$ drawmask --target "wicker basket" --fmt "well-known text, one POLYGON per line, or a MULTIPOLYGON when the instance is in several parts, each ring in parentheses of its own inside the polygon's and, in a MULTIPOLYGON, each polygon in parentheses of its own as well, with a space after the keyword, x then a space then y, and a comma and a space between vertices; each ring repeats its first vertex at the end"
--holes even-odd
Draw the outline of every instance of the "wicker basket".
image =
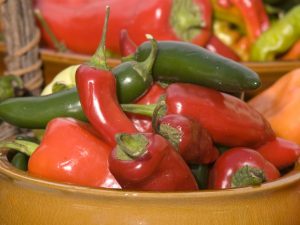
MULTIPOLYGON (((1 24, 5 47, 6 48, 4 61, 5 71, 3 75, 7 75, 11 74, 21 77, 24 83, 24 87, 34 95, 38 95, 40 93, 43 83, 43 77, 41 68, 42 64, 39 51, 40 32, 35 23, 32 4, 31 0, 0 0, 1 12, 1 24)), ((17 128, 4 122, 0 123, 0 139, 4 139, 20 132, 21 131, 17 128)))

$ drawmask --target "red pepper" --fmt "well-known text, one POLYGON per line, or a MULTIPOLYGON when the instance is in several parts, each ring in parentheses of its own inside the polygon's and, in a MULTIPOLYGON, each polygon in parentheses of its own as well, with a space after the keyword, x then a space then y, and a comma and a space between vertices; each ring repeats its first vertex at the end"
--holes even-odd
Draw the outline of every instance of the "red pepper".
POLYGON ((84 64, 80 65, 76 72, 76 85, 83 111, 89 121, 100 135, 110 144, 114 147, 115 143, 115 134, 122 132, 126 132, 131 133, 136 132, 134 125, 122 110, 118 102, 116 88, 116 81, 115 77, 106 65, 105 54, 104 47, 108 16, 106 18, 103 34, 103 38, 99 50, 92 58, 90 64, 84 64), (98 60, 101 64, 99 65, 98 60))
POLYGON ((149 191, 179 191, 198 190, 197 184, 189 168, 182 158, 174 149, 168 141, 158 134, 148 133, 139 133, 135 134, 117 134, 117 145, 112 152, 109 158, 109 168, 120 184, 123 189, 149 191))
POLYGON ((128 35, 128 31, 126 29, 122 29, 120 32, 120 52, 122 57, 128 56, 134 54, 136 52, 137 46, 128 35))
MULTIPOLYGON (((94 53, 100 40, 101 30, 105 13, 105 6, 108 4, 112 10, 112 14, 110 18, 110 24, 108 38, 107 49, 115 53, 120 53, 119 38, 121 29, 127 29, 132 40, 139 46, 144 41, 145 34, 150 34, 157 40, 179 40, 190 41, 199 45, 204 45, 208 40, 211 34, 212 14, 212 10, 209 0, 179 0, 177 5, 173 4, 173 0, 154 0, 150 1, 130 0, 115 0, 105 1, 91 0, 87 1, 79 0, 75 1, 63 0, 35 0, 35 7, 38 8, 56 37, 60 41, 64 43, 68 49, 79 53, 90 54, 94 53), (194 14, 189 12, 190 7, 196 9, 194 14), (181 21, 184 21, 188 23, 176 26, 181 21), (189 7, 178 7, 178 3, 189 7), (174 25, 170 25, 170 23, 175 19, 174 25), (181 16, 177 16, 180 9, 181 16), (184 17, 184 20, 175 20, 184 17), (198 14, 199 18, 194 16, 198 14)), ((46 32, 42 29, 43 38, 47 45, 54 46, 46 32)))
POLYGON ((266 181, 271 181, 276 179, 280 177, 280 174, 276 167, 268 161, 261 155, 256 151, 252 149, 242 147, 232 148, 224 153, 218 158, 210 172, 209 179, 209 188, 216 189, 221 189, 250 186, 258 185, 266 181))
POLYGON ((283 60, 300 60, 300 40, 299 40, 288 50, 289 51, 285 53, 280 59, 283 60))
POLYGON ((207 49, 210 51, 223 56, 231 59, 235 61, 240 61, 240 59, 234 51, 230 49, 231 48, 227 46, 222 42, 215 36, 213 34, 209 40, 205 47, 207 49))
POLYGON ((29 160, 28 167, 28 172, 35 176, 51 180, 68 183, 96 187, 121 188, 110 172, 108 167, 108 158, 112 148, 94 134, 95 132, 90 125, 71 118, 55 118, 48 123, 46 130, 41 143, 37 149, 32 154, 29 160))
POLYGON ((206 164, 214 162, 219 156, 219 152, 213 144, 212 139, 207 130, 194 120, 184 116, 176 114, 171 114, 160 117, 157 122, 157 132, 170 141, 170 142, 184 159, 187 163, 192 164, 206 164))
POLYGON ((263 157, 269 161, 279 169, 282 169, 294 164, 298 159, 300 156, 300 146, 294 142, 277 137, 277 138, 273 140, 266 143, 258 148, 257 150, 263 157))
MULTIPOLYGON (((225 146, 234 147, 242 146, 255 148, 275 138, 275 134, 270 125, 262 115, 245 102, 234 96, 212 89, 193 84, 183 83, 173 83, 168 86, 166 90, 165 102, 167 109, 167 114, 179 114, 194 119, 205 128, 206 128, 212 137, 214 142, 225 146)), ((132 105, 122 105, 123 110, 134 113, 152 116, 155 105, 146 106, 132 105), (139 108, 143 108, 142 112, 139 108)))
POLYGON ((262 32, 266 31, 269 27, 269 19, 265 9, 264 8, 263 1, 261 0, 227 0, 229 1, 237 7, 240 11, 244 19, 245 25, 246 23, 247 32, 249 37, 252 42, 254 41, 260 36, 262 32))
MULTIPOLYGON (((165 94, 165 89, 162 85, 158 83, 154 83, 145 95, 144 95, 139 99, 135 102, 136 104, 147 105, 154 104, 158 102, 161 97, 165 94)), ((140 132, 151 132, 153 131, 152 126, 152 118, 148 116, 145 116, 136 114, 128 113, 128 116, 134 124, 135 128, 140 132)))

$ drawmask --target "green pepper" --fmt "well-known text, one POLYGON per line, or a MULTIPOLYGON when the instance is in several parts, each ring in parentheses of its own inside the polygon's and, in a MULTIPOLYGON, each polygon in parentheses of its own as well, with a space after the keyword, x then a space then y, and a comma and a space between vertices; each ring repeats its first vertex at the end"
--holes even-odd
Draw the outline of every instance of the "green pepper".
MULTIPOLYGON (((186 42, 168 41, 158 41, 158 50, 157 57, 153 66, 152 75, 155 80, 166 82, 183 82, 201 85, 221 91, 233 93, 257 89, 261 84, 259 76, 253 71, 239 63, 211 52, 201 47, 186 42)), ((138 61, 143 61, 150 52, 150 42, 146 42, 139 46, 133 58, 138 61)))
POLYGON ((253 45, 251 49, 250 58, 251 61, 270 61, 275 60, 276 56, 287 51, 300 37, 300 5, 295 7, 286 14, 283 18, 279 20, 275 23, 266 31, 261 35, 253 45))

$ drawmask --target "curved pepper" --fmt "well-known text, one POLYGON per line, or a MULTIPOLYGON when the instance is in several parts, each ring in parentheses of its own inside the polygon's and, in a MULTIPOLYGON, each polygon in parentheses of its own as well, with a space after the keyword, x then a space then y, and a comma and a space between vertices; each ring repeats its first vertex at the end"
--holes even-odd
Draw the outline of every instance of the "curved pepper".
POLYGON ((149 133, 123 134, 125 133, 116 135, 117 145, 113 150, 109 158, 109 168, 120 184, 123 189, 150 191, 180 191, 197 190, 198 188, 197 184, 188 166, 177 152, 173 148, 169 142, 160 135, 149 133))
MULTIPOLYGON (((205 128, 206 128, 213 139, 214 143, 235 147, 239 146, 252 147, 257 147, 276 137, 270 125, 259 112, 245 102, 229 94, 219 92, 215 90, 200 86, 191 84, 177 83, 169 85, 166 90, 165 102, 167 109, 167 114, 178 114, 189 117, 195 120, 205 128)), ((155 105, 149 106, 129 105, 122 105, 123 110, 130 112, 152 116, 155 105), (140 107, 143 111, 138 111, 140 107)))
POLYGON ((104 48, 107 25, 109 14, 109 9, 107 6, 107 11, 102 40, 98 50, 91 60, 90 64, 85 65, 85 64, 80 65, 76 72, 76 84, 83 111, 89 121, 95 129, 107 142, 113 146, 115 145, 115 134, 122 132, 126 132, 130 133, 137 132, 133 124, 122 110, 118 102, 116 87, 116 78, 106 65, 106 61, 104 48))
POLYGON ((295 69, 286 74, 279 79, 271 86, 250 100, 248 103, 254 108, 258 111, 268 120, 277 136, 300 144, 300 122, 299 118, 300 110, 300 69, 295 69))
POLYGON ((252 47, 250 56, 250 60, 255 61, 268 61, 275 60, 276 56, 287 51, 300 37, 300 6, 296 6, 289 11, 286 15, 275 23, 266 31, 259 37, 252 47))
POLYGON ((282 138, 277 137, 277 138, 264 144, 257 149, 256 150, 266 159, 279 169, 282 169, 294 164, 298 159, 300 156, 300 146, 297 144, 291 141, 286 140, 282 138))
MULTIPOLYGON (((215 161, 219 155, 218 151, 214 145, 212 139, 207 130, 194 120, 184 116, 176 114, 169 114, 164 116, 159 117, 155 123, 155 128, 156 132, 166 138, 174 147, 184 159, 187 163, 192 164, 207 164, 211 163, 215 161)), ((155 118, 158 115, 154 115, 155 118)), ((153 119, 156 120, 156 118, 153 119)))
POLYGON ((229 150, 222 154, 215 163, 210 173, 209 178, 209 188, 214 189, 219 189, 234 188, 250 186, 259 185, 264 182, 274 180, 280 177, 280 174, 276 167, 268 161, 261 155, 256 151, 252 149, 240 147, 236 147, 229 150))

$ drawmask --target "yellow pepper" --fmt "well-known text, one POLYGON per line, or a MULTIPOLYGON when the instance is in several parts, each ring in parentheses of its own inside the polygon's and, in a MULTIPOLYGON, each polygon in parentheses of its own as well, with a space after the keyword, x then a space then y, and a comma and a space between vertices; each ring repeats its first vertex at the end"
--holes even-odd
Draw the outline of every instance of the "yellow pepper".
POLYGON ((279 79, 270 87, 250 100, 248 103, 257 110, 268 120, 271 125, 277 136, 293 141, 300 144, 300 77, 300 68, 293 70, 283 76, 279 79))
POLYGON ((56 92, 55 89, 57 89, 63 86, 64 90, 66 88, 71 88, 75 86, 76 86, 75 79, 75 77, 76 71, 79 66, 80 65, 72 65, 63 70, 55 76, 51 82, 43 89, 41 95, 48 95, 54 93, 52 92, 56 92))

